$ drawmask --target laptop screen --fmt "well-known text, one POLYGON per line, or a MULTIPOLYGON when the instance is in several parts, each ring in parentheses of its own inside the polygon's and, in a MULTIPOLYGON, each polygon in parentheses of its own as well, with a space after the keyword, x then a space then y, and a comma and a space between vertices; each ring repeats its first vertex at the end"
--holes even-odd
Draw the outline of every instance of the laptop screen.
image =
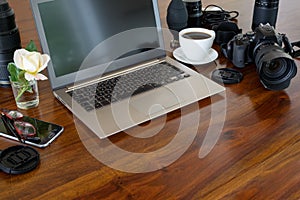
POLYGON ((161 51, 159 52, 153 50, 160 48, 162 44, 158 29, 149 27, 156 27, 160 28, 159 18, 159 14, 156 1, 148 0, 46 0, 31 0, 32 6, 42 47, 44 52, 50 54, 51 62, 48 67, 49 76, 53 88, 60 87, 70 84, 76 80, 89 78, 97 75, 97 73, 111 72, 127 65, 131 65, 144 60, 151 59, 157 56, 163 56, 161 51), (116 61, 108 67, 106 63, 111 63, 109 62, 116 61))

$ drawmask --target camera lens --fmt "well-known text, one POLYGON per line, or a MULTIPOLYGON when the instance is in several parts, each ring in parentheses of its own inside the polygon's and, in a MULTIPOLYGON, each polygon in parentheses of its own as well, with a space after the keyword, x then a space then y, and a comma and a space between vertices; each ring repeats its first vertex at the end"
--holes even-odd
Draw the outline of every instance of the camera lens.
POLYGON ((278 9, 279 1, 277 0, 256 0, 255 2, 253 14, 252 29, 252 30, 256 30, 254 29, 259 26, 260 23, 264 24, 268 23, 272 26, 275 27, 277 19, 278 9))
POLYGON ((263 70, 265 74, 275 77, 274 76, 282 74, 282 72, 286 71, 286 64, 285 60, 280 59, 276 59, 274 60, 270 60, 270 61, 265 63, 265 68, 264 66, 263 70))
POLYGON ((21 44, 20 35, 17 27, 15 23, 15 17, 13 9, 11 9, 7 1, 5 0, 0 0, 0 85, 3 86, 7 86, 10 84, 9 79, 9 74, 7 70, 7 65, 8 63, 13 61, 13 55, 15 50, 21 48, 21 44))
POLYGON ((202 4, 201 0, 183 0, 186 6, 188 14, 188 22, 187 26, 190 27, 201 27, 201 23, 202 9, 202 4))
POLYGON ((288 87, 292 78, 297 74, 297 68, 295 63, 291 56, 286 53, 281 47, 273 45, 268 46, 262 46, 255 55, 255 61, 260 78, 262 83, 267 89, 274 90, 282 90, 288 87))

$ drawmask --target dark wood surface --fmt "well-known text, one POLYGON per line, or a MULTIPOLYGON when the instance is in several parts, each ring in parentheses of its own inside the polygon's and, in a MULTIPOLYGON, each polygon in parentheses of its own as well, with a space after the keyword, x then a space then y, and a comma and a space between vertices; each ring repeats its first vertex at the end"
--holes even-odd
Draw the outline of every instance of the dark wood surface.
MULTIPOLYGON (((244 75, 244 80, 238 84, 226 86, 226 114, 220 137, 211 152, 203 158, 199 158, 199 150, 210 126, 222 125, 222 112, 216 115, 212 115, 212 109, 216 102, 225 100, 219 96, 205 99, 196 104, 200 108, 195 110, 195 104, 185 107, 186 114, 176 111, 167 115, 167 122, 159 134, 147 139, 140 139, 121 133, 108 138, 112 143, 130 152, 149 152, 154 151, 168 144, 175 136, 183 116, 188 121, 183 128, 183 132, 188 137, 192 130, 196 128, 197 133, 192 143, 183 155, 170 165, 166 166, 159 170, 145 173, 129 173, 111 168, 103 164, 90 154, 83 142, 84 138, 80 138, 78 132, 85 132, 96 144, 93 150, 106 145, 103 141, 98 139, 86 128, 77 121, 70 112, 55 99, 51 92, 49 81, 39 81, 40 105, 36 108, 21 112, 27 115, 65 126, 65 131, 55 142, 45 149, 37 149, 41 156, 41 164, 33 171, 23 175, 10 175, 0 172, 0 199, 164 199, 242 199, 300 199, 300 96, 299 87, 300 81, 299 72, 293 80, 289 88, 283 91, 275 92, 264 89, 260 83, 253 64, 241 70, 244 75), (195 116, 200 113, 199 125, 195 127, 195 116)), ((281 0, 277 26, 278 31, 287 34, 291 41, 300 40, 299 12, 300 4, 299 0, 281 0)), ((9 0, 10 5, 14 8, 18 27, 21 33, 23 47, 31 38, 39 45, 38 38, 28 0, 9 0)), ((250 29, 252 19, 253 1, 229 0, 224 1, 214 0, 212 1, 203 1, 204 6, 210 4, 217 4, 227 10, 237 10, 241 13, 237 22, 244 32, 250 29)), ((200 66, 194 68, 208 77, 212 70, 218 67, 233 67, 229 61, 221 56, 216 62, 200 66)), ((0 103, 2 108, 16 109, 12 93, 10 88, 0 88, 0 103)), ((162 22, 165 26, 166 9, 170 0, 160 0, 162 22)), ((18 143, 0 137, 0 150, 18 144, 18 143)), ((153 121, 150 126, 160 125, 160 118, 153 121)), ((126 157, 119 160, 125 165, 129 163, 126 157)), ((132 132, 140 129, 133 127, 132 132)), ((142 125, 147 128, 147 123, 142 125)), ((159 159, 156 164, 160 165, 159 159)))

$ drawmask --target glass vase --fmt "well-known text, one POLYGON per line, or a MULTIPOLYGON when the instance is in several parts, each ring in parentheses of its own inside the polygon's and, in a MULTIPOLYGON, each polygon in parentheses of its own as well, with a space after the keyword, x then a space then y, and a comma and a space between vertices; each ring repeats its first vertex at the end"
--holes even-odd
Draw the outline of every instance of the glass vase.
POLYGON ((32 80, 25 83, 15 82, 11 82, 11 85, 14 96, 16 103, 17 107, 21 109, 27 109, 37 107, 39 103, 39 96, 38 89, 38 85, 36 80, 32 80))

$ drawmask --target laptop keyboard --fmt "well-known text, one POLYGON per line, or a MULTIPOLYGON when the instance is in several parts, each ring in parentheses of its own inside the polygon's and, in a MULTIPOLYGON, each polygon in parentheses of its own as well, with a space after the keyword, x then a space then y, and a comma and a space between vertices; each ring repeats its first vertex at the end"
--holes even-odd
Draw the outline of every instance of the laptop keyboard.
POLYGON ((190 75, 166 62, 161 63, 157 64, 147 67, 115 77, 93 84, 68 92, 69 95, 87 111, 89 111, 100 108, 107 105, 124 99, 134 95, 160 87, 178 80, 180 80, 190 76, 190 75))

